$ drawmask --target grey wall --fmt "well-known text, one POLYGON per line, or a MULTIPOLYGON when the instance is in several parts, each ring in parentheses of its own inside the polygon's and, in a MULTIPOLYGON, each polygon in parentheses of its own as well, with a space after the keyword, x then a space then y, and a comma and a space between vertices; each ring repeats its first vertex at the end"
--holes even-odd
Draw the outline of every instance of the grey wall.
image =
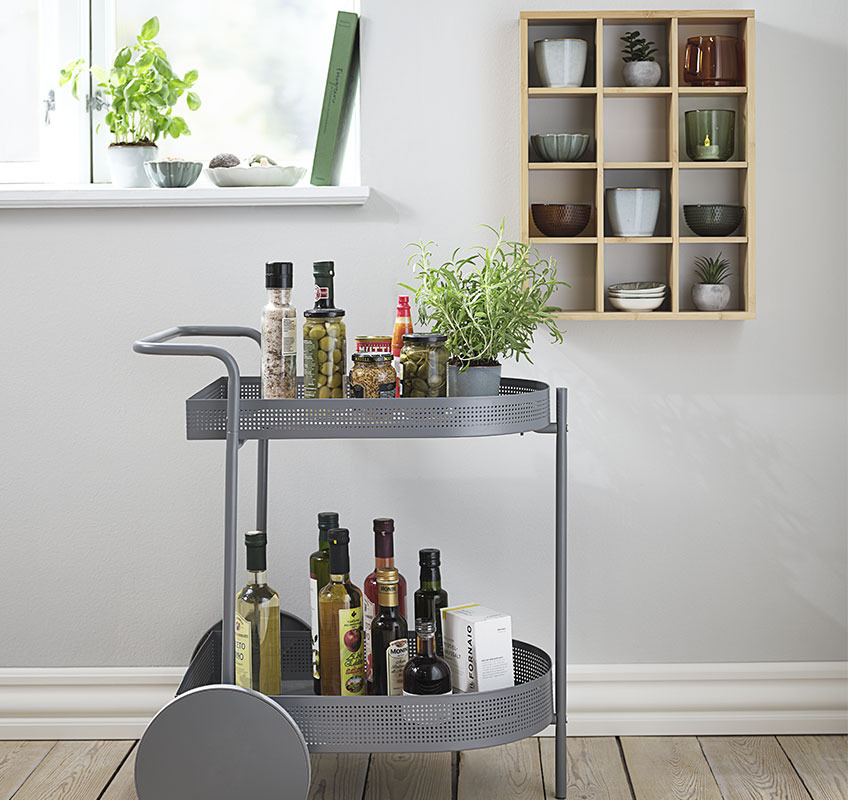
MULTIPOLYGON (((176 323, 256 324, 263 300, 262 265, 267 258, 295 260, 298 308, 310 306, 309 262, 330 257, 338 261, 337 296, 349 311, 349 332, 389 331, 399 279, 408 278, 405 244, 424 236, 448 248, 481 240, 478 224, 507 217, 511 235, 518 236, 519 173, 517 43, 519 1, 431 2, 426 13, 408 3, 365 0, 363 10, 362 168, 374 196, 363 208, 186 209, 11 211, 0 214, 4 364, 0 631, 5 633, 1 665, 183 665, 200 633, 219 616, 223 446, 184 441, 183 399, 221 373, 214 362, 134 356, 132 339, 176 323)), ((772 0, 758 4, 758 319, 752 322, 568 323, 565 344, 536 343, 533 367, 507 365, 508 374, 536 376, 571 389, 570 661, 580 663, 830 660, 846 658, 846 8, 842 0, 807 3, 772 0)), ((315 545, 315 512, 337 508, 352 531, 357 582, 369 571, 371 517, 395 516, 401 568, 415 582, 415 551, 426 544, 443 548, 445 580, 453 601, 478 601, 511 612, 517 636, 553 648, 552 439, 527 436, 481 441, 280 443, 272 448, 270 576, 288 608, 307 616, 306 559, 315 545)), ((249 529, 254 445, 245 446, 242 528, 249 529)), ((255 366, 255 349, 243 342, 236 351, 255 366)))

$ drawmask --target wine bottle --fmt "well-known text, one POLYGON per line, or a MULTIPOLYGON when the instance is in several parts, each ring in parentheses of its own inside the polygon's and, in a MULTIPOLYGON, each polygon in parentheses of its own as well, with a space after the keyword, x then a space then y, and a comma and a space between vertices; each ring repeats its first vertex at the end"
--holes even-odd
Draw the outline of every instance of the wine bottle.
POLYGON ((267 537, 265 531, 251 531, 245 535, 247 554, 246 564, 250 577, 249 581, 236 596, 235 637, 235 672, 237 685, 271 695, 281 695, 280 609, 279 598, 276 592, 266 584, 266 551, 267 537))
POLYGON ((399 576, 396 568, 378 568, 376 580, 378 585, 378 612, 371 626, 371 641, 373 664, 373 681, 370 687, 374 695, 403 695, 403 672, 408 659, 408 633, 407 622, 398 609, 398 590, 399 576))
POLYGON ((441 585, 440 562, 440 550, 433 548, 419 549, 420 587, 414 594, 414 610, 416 619, 431 619, 435 622, 436 645, 436 651, 439 656, 444 657, 442 629, 441 609, 448 607, 448 595, 441 585))
POLYGON ((362 595, 359 589, 350 582, 349 541, 349 530, 337 527, 329 532, 329 567, 330 575, 329 582, 319 593, 319 659, 322 695, 365 695, 362 607, 362 595))
MULTIPOLYGON (((376 615, 378 599, 378 588, 376 578, 378 568, 390 568, 395 566, 393 541, 394 523, 392 519, 386 518, 378 518, 373 521, 373 528, 375 539, 375 570, 366 577, 363 587, 364 597, 363 603, 364 613, 365 648, 366 679, 370 685, 372 679, 371 634, 371 625, 376 615)), ((406 619, 406 580, 399 572, 398 599, 398 605, 401 615, 406 619)))
POLYGON ((452 693, 452 684, 450 667, 445 660, 435 653, 435 626, 432 620, 419 618, 416 622, 417 644, 417 655, 408 661, 403 674, 403 695, 445 695, 452 693))
POLYGON ((329 583, 329 531, 338 527, 339 518, 336 512, 319 512, 318 517, 318 550, 312 553, 309 560, 310 574, 310 592, 312 656, 314 687, 314 693, 320 696, 319 641, 319 630, 318 597, 321 589, 329 583))

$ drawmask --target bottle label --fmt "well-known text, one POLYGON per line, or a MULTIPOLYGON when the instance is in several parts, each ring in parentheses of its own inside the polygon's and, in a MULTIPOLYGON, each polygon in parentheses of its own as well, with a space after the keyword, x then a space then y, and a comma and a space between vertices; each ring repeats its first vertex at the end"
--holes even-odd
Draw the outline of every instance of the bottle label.
POLYGON ((316 284, 314 288, 314 295, 315 301, 324 300, 329 299, 329 288, 325 286, 320 286, 316 284))
POLYGON ((371 625, 376 615, 376 607, 375 603, 363 593, 363 622, 365 634, 364 639, 364 647, 365 669, 366 679, 370 682, 373 678, 373 663, 371 649, 371 625))
POLYGON ((236 685, 246 688, 252 688, 252 670, 251 623, 240 615, 236 613, 235 622, 235 671, 236 685))
POLYGON ((388 696, 403 696, 403 679, 404 669, 409 659, 408 652, 408 638, 391 641, 385 652, 388 696))
POLYGON ((318 393, 318 368, 319 366, 317 352, 319 348, 317 341, 305 336, 304 341, 304 397, 309 398, 316 398, 318 393))
POLYGON ((310 589, 311 628, 312 650, 312 660, 313 676, 316 680, 320 678, 319 665, 318 661, 319 657, 319 627, 318 604, 317 591, 318 593, 317 578, 315 575, 310 575, 309 585, 310 589))
POLYGON ((358 608, 338 609, 339 625, 339 637, 341 696, 361 696, 365 694, 363 627, 362 610, 358 608))
POLYGON ((285 317, 282 319, 281 352, 282 356, 292 356, 297 354, 297 317, 285 317))

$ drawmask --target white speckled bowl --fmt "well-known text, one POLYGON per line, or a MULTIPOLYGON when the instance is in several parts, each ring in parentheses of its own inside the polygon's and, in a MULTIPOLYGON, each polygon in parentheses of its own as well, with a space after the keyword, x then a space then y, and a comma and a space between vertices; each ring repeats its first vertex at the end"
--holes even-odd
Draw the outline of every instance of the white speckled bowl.
POLYGON ((188 187, 195 183, 201 173, 203 166, 202 162, 170 161, 148 161, 144 163, 145 172, 152 184, 161 188, 183 188, 188 187))
POLYGON ((548 162, 569 162, 578 160, 588 148, 589 136, 585 134, 575 133, 553 133, 551 134, 535 134, 530 137, 533 148, 542 160, 548 162))

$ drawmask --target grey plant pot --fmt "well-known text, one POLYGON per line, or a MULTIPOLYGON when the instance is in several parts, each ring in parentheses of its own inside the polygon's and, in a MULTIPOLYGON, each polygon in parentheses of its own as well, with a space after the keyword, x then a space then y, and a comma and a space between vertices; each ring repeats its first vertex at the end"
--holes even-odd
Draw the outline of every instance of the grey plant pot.
POLYGON ((623 77, 625 85, 631 87, 652 87, 657 85, 661 77, 661 67, 656 61, 637 61, 623 64, 623 77))
POLYGON ((692 299, 697 309, 701 311, 722 311, 728 306, 731 296, 731 291, 730 287, 724 284, 711 284, 695 283, 692 288, 692 299))
POLYGON ((461 373, 459 366, 448 365, 448 381, 447 386, 448 396, 457 397, 493 396, 498 394, 502 369, 501 365, 495 366, 473 366, 461 373))

